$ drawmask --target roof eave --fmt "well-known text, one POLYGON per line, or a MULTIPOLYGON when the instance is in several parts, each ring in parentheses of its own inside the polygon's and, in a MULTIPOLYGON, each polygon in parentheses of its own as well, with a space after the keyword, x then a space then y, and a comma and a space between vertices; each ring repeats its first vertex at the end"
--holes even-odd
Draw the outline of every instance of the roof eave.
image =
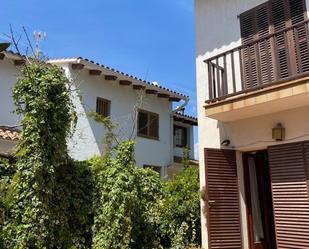
POLYGON ((169 89, 167 89, 161 86, 157 86, 152 84, 151 83, 133 76, 105 66, 90 60, 84 58, 78 57, 76 58, 67 58, 61 59, 49 60, 48 63, 59 66, 67 64, 83 64, 86 69, 100 70, 105 74, 114 75, 118 77, 119 79, 123 80, 134 81, 134 84, 138 84, 142 85, 147 88, 146 89, 159 91, 159 93, 168 94, 173 98, 178 98, 185 101, 189 100, 189 97, 185 95, 175 92, 169 89))

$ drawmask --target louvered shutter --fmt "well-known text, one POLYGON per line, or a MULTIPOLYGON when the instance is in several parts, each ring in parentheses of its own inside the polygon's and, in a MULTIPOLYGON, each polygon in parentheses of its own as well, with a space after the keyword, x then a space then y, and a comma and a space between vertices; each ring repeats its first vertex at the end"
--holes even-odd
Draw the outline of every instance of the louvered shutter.
MULTIPOLYGON (((291 31, 287 33, 280 33, 274 37, 275 49, 277 60, 277 78, 283 78, 288 77, 291 73, 291 64, 289 64, 289 51, 288 37, 291 31)), ((272 24, 274 33, 284 30, 288 26, 286 26, 288 18, 287 15, 288 12, 287 9, 286 1, 282 0, 277 0, 275 1, 271 1, 272 24)))
POLYGON ((268 4, 263 4, 257 8, 245 13, 240 16, 242 42, 245 46, 242 50, 242 59, 244 64, 243 66, 244 70, 245 88, 249 88, 254 87, 260 84, 268 83, 274 79, 272 60, 273 56, 271 52, 272 50, 272 45, 270 40, 266 39, 262 42, 256 43, 252 43, 255 41, 267 37, 270 33, 270 27, 269 8, 268 4))
POLYGON ((106 117, 110 116, 110 101, 105 99, 101 98, 98 97, 96 103, 96 112, 100 115, 104 117, 106 117))
MULTIPOLYGON (((294 51, 295 54, 297 59, 297 73, 309 72, 309 57, 308 55, 309 51, 308 46, 309 46, 308 42, 309 36, 308 31, 308 27, 307 23, 302 25, 298 25, 293 31, 293 45, 295 46, 294 51)), ((291 25, 295 25, 301 23, 307 17, 305 4, 303 0, 289 0, 288 3, 289 4, 291 25)))
POLYGON ((246 45, 242 50, 243 63, 245 84, 245 88, 250 88, 256 86, 257 86, 258 80, 257 72, 258 72, 257 64, 256 59, 257 53, 256 48, 254 44, 252 46, 252 43, 255 39, 256 29, 255 16, 255 12, 250 12, 241 16, 241 32, 243 44, 246 45))
POLYGON ((242 57, 244 72, 244 88, 251 88, 261 84, 265 84, 277 80, 288 77, 294 74, 309 71, 309 56, 308 58, 309 47, 308 38, 309 40, 308 24, 304 24, 284 32, 282 31, 305 20, 307 17, 304 0, 272 0, 240 15, 241 34, 243 47, 242 50, 242 57), (277 34, 269 38, 267 36, 275 33, 277 34), (255 44, 254 41, 260 41, 255 44))
POLYGON ((305 142, 303 143, 298 143, 275 146, 269 148, 269 159, 271 174, 271 178, 275 224, 276 229, 277 249, 307 249, 309 246, 309 215, 308 182, 309 148, 309 142, 305 142))
POLYGON ((241 238, 239 198, 237 175, 236 158, 235 151, 229 150, 205 149, 206 180, 207 198, 208 203, 207 212, 209 244, 209 249, 240 249, 242 243, 241 238))
MULTIPOLYGON (((273 56, 272 52, 273 44, 272 44, 270 39, 264 39, 264 40, 258 43, 259 57, 258 65, 260 65, 260 84, 263 84, 268 83, 274 80, 275 78, 273 66, 273 56)), ((267 4, 264 4, 264 5, 257 9, 256 8, 256 12, 257 38, 260 39, 267 37, 270 33, 270 17, 269 8, 267 4)))

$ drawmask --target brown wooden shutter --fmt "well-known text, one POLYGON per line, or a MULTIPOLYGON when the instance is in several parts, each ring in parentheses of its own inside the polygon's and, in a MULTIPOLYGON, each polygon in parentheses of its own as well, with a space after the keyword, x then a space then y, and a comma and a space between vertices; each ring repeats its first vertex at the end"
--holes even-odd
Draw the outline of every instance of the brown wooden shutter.
POLYGON ((207 198, 208 200, 207 217, 209 244, 209 249, 239 249, 242 247, 241 232, 240 217, 239 196, 237 176, 236 157, 235 151, 229 150, 205 149, 206 180, 207 198))
POLYGON ((102 98, 98 97, 96 103, 96 112, 100 115, 104 117, 106 117, 110 116, 110 101, 102 98))
POLYGON ((304 0, 272 0, 256 7, 240 15, 240 19, 242 44, 246 46, 242 48, 242 61, 243 61, 245 88, 251 88, 261 84, 269 83, 273 81, 288 77, 295 74, 309 71, 309 56, 308 58, 309 46, 308 42, 309 36, 308 25, 304 24, 296 27, 285 32, 282 31, 307 19, 307 14, 304 0), (266 37, 277 32, 281 32, 270 38, 266 37), (260 41, 255 44, 254 41, 260 41))
MULTIPOLYGON (((289 64, 289 58, 291 58, 289 55, 289 51, 288 37, 290 36, 290 32, 288 33, 280 33, 274 37, 275 48, 278 65, 277 66, 277 78, 283 78, 287 77, 292 74, 291 70, 291 64, 289 64)), ((287 23, 288 19, 287 14, 289 12, 287 8, 286 1, 282 0, 271 1, 271 8, 273 32, 278 32, 283 30, 287 27, 287 23)))
POLYGON ((277 249, 308 249, 309 245, 309 210, 308 187, 309 144, 309 142, 302 142, 304 143, 284 144, 286 145, 273 146, 269 148, 269 159, 271 174, 271 179, 273 199, 273 203, 277 243, 277 249))
POLYGON ((270 34, 270 18, 269 7, 267 3, 261 5, 257 7, 252 10, 245 13, 240 16, 241 31, 242 41, 243 45, 247 45, 242 51, 243 60, 245 73, 245 87, 248 88, 257 86, 257 85, 270 82, 274 78, 273 71, 273 67, 271 62, 273 57, 271 51, 271 43, 269 39, 265 39, 264 41, 257 44, 253 42, 259 39, 266 37, 270 34))
POLYGON ((256 21, 255 12, 251 11, 249 13, 242 15, 240 20, 241 26, 241 31, 242 41, 244 45, 249 44, 244 48, 242 50, 242 57, 244 71, 245 83, 245 88, 250 88, 256 86, 257 86, 258 79, 257 72, 258 72, 257 67, 257 62, 256 57, 257 53, 256 49, 254 45, 251 45, 254 40, 256 39, 255 34, 256 36, 256 21))
MULTIPOLYGON (((309 72, 309 55, 308 57, 309 50, 308 45, 309 47, 308 41, 309 37, 307 24, 303 24, 296 27, 293 31, 293 36, 294 50, 296 58, 297 66, 297 73, 309 72)), ((307 14, 304 0, 289 0, 290 18, 290 24, 295 25, 307 19, 307 14)))

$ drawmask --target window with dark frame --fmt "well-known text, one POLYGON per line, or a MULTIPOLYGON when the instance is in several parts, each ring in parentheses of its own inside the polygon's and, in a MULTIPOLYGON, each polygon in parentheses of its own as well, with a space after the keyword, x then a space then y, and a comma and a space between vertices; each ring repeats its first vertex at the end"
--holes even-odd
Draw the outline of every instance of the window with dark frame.
POLYGON ((175 147, 180 147, 182 148, 187 146, 187 128, 185 127, 178 126, 174 126, 174 139, 175 147))
POLYGON ((137 121, 138 128, 138 133, 137 131, 138 136, 154 139, 159 139, 159 115, 154 113, 142 110, 139 110, 138 115, 138 123, 137 121))
POLYGON ((271 0, 241 14, 240 21, 242 44, 248 46, 242 52, 244 71, 245 88, 257 86, 258 82, 265 83, 288 77, 294 74, 309 71, 309 56, 308 58, 309 49, 307 44, 308 26, 301 23, 308 19, 305 0, 271 0), (266 38, 276 33, 275 37, 266 38), (277 64, 269 63, 272 61, 277 61, 277 64), (288 30, 285 32, 281 31, 288 30), (258 43, 254 42, 261 41, 258 43))
POLYGON ((104 99, 100 97, 97 97, 96 104, 96 112, 100 115, 104 117, 106 117, 110 116, 111 101, 109 100, 104 99))

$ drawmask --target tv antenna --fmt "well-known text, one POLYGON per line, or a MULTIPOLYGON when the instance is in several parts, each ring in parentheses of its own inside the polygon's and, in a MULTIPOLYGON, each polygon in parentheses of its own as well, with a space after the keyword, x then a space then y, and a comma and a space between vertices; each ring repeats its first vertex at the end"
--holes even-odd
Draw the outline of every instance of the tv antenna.
POLYGON ((42 53, 42 52, 39 47, 40 42, 45 41, 47 36, 46 32, 38 31, 34 31, 34 33, 33 33, 36 46, 35 49, 35 56, 38 58, 42 53))

